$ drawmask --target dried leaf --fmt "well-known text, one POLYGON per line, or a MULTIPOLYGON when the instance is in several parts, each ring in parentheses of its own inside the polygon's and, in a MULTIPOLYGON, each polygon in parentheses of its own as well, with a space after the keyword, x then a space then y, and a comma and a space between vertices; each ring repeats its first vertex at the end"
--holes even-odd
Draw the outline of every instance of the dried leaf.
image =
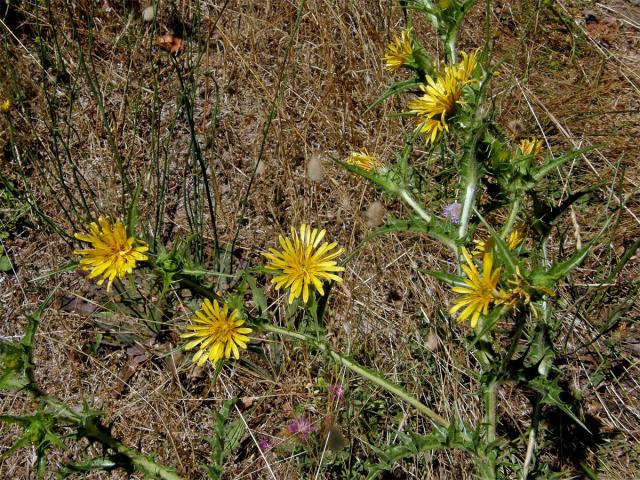
POLYGON ((90 315, 94 313, 98 308, 96 304, 86 301, 81 298, 77 297, 61 296, 60 301, 60 308, 62 311, 84 315, 90 315))
POLYGON ((167 34, 168 35, 163 35, 158 38, 157 42, 160 47, 161 48, 175 55, 179 54, 184 51, 185 45, 183 40, 175 35, 167 34))
POLYGON ((127 349, 128 359, 127 363, 120 372, 119 377, 120 382, 116 388, 116 393, 120 395, 124 393, 129 381, 137 371, 139 366, 149 359, 147 353, 138 346, 134 346, 127 349))

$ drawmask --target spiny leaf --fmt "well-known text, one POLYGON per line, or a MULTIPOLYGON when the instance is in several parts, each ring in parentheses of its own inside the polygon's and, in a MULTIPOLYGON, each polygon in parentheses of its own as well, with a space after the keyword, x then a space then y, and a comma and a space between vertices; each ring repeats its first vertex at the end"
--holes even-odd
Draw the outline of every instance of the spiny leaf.
POLYGON ((558 407, 578 425, 584 429, 588 433, 592 433, 586 426, 573 412, 568 404, 567 404, 561 399, 561 395, 564 391, 562 387, 557 383, 557 380, 550 380, 539 376, 529 381, 526 384, 535 391, 541 394, 541 403, 546 404, 550 404, 558 407))
POLYGON ((533 178, 536 183, 554 169, 565 163, 570 160, 574 159, 583 154, 589 151, 594 149, 596 147, 587 147, 582 149, 572 150, 561 156, 556 159, 549 160, 539 167, 533 174, 533 178))
POLYGON ((375 108, 383 102, 388 98, 393 95, 410 89, 416 87, 422 83, 417 77, 413 79, 407 80, 393 83, 384 93, 365 110, 365 114, 366 113, 375 108))
POLYGON ((550 289, 557 281, 565 277, 574 269, 579 266, 591 251, 591 244, 576 252, 571 258, 564 262, 557 263, 549 270, 545 272, 541 271, 538 269, 533 271, 531 277, 532 283, 537 286, 542 286, 550 289))

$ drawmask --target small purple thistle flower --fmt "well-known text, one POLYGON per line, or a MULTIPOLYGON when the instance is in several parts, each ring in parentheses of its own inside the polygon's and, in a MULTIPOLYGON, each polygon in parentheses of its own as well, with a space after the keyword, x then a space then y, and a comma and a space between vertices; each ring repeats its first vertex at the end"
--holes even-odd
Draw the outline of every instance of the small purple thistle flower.
POLYGON ((311 423, 309 418, 300 416, 302 417, 296 417, 292 423, 287 426, 287 431, 293 435, 298 434, 300 438, 303 442, 306 442, 310 434, 317 431, 317 427, 311 423))
POLYGON ((447 205, 443 209, 443 214, 446 219, 450 220, 452 224, 458 224, 460 219, 460 215, 462 206, 459 202, 455 202, 447 205))
POLYGON ((328 398, 329 402, 335 402, 339 405, 343 404, 344 398, 344 391, 343 387, 339 384, 332 384, 328 386, 328 398))
POLYGON ((269 451, 273 446, 270 441, 268 437, 263 437, 258 440, 258 445, 260 449, 263 453, 269 451))

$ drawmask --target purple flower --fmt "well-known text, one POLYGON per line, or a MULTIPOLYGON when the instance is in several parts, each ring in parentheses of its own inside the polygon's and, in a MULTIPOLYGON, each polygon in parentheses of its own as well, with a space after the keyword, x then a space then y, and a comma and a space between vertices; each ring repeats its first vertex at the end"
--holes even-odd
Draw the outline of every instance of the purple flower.
POLYGON ((296 417, 292 423, 287 426, 287 431, 293 435, 298 434, 301 440, 304 442, 308 439, 309 435, 317 431, 317 427, 311 423, 309 418, 300 416, 302 417, 296 417))
POLYGON ((450 220, 452 224, 458 224, 459 222, 462 205, 457 202, 453 202, 455 203, 447 204, 443 209, 443 214, 446 219, 450 220))
POLYGON ((270 441, 268 437, 263 437, 258 440, 258 445, 260 449, 263 453, 269 451, 273 446, 270 441))
POLYGON ((340 405, 344 402, 344 390, 340 384, 332 384, 328 386, 328 398, 329 402, 335 402, 340 405))

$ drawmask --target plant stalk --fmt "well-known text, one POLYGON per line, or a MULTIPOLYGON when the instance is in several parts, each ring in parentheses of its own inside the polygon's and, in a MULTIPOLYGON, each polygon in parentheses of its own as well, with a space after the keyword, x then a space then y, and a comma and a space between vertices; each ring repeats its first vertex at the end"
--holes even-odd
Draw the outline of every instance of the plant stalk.
POLYGON ((262 323, 259 325, 263 330, 279 334, 302 341, 322 352, 326 354, 335 361, 363 378, 372 382, 387 391, 397 396, 414 407, 436 424, 445 428, 449 428, 449 422, 411 395, 401 387, 396 385, 384 378, 379 374, 370 370, 345 356, 331 349, 324 343, 316 340, 306 335, 295 332, 283 327, 279 327, 268 323, 262 323))

